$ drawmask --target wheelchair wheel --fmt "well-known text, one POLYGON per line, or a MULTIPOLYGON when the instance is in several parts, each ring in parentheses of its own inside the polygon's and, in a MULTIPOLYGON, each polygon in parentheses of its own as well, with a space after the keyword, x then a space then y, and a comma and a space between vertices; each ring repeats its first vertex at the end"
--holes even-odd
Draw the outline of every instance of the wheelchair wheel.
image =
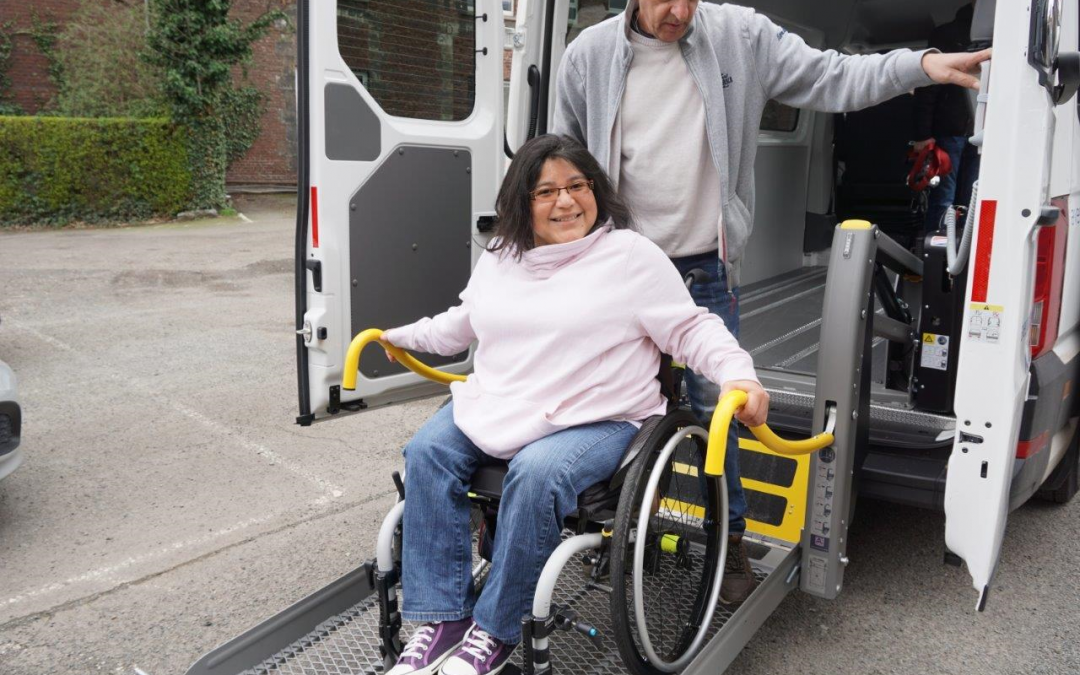
POLYGON ((655 675, 676 672, 687 666, 704 644, 718 600, 727 543, 727 492, 724 480, 705 476, 704 467, 707 433, 688 411, 677 411, 666 416, 644 442, 644 446, 628 470, 618 504, 611 547, 611 607, 615 640, 627 670, 634 675, 655 675))

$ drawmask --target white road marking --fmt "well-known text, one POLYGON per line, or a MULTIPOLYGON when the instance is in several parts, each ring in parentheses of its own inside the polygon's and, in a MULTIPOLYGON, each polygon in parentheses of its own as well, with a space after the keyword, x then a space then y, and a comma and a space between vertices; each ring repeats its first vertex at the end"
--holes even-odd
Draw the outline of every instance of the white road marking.
MULTIPOLYGON (((218 434, 227 437, 241 447, 304 479, 317 487, 324 494, 310 503, 309 507, 320 508, 344 495, 341 487, 322 478, 305 468, 288 460, 261 444, 250 440, 237 430, 220 423, 193 409, 161 395, 134 381, 103 369, 106 377, 157 401, 176 412, 218 434)), ((196 547, 271 520, 283 514, 272 514, 249 519, 206 535, 174 543, 150 552, 128 558, 119 563, 103 567, 11 597, 3 601, 3 605, 9 606, 81 583, 110 577, 118 572, 181 550, 196 547)), ((9 320, 5 322, 11 327, 27 332, 40 340, 89 364, 96 365, 79 351, 67 343, 21 323, 9 320)))
POLYGON ((252 223, 253 221, 246 216, 241 212, 238 212, 237 215, 243 222, 248 223, 252 223))
MULTIPOLYGON (((174 543, 150 552, 128 558, 116 564, 98 568, 82 574, 29 591, 24 592, 5 600, 3 605, 12 605, 81 583, 111 577, 116 573, 142 563, 151 561, 181 550, 206 544, 224 536, 267 522, 283 514, 278 513, 249 519, 206 535, 174 543)), ((331 500, 325 496, 313 501, 310 506, 322 506, 331 500)))
MULTIPOLYGON (((193 409, 167 397, 161 395, 135 381, 106 370, 105 376, 120 383, 129 390, 137 390, 143 395, 154 399, 166 407, 200 424, 216 433, 227 437, 238 445, 315 485, 327 499, 339 499, 345 493, 341 487, 317 475, 303 466, 293 463, 261 444, 246 438, 240 431, 222 424, 193 409)), ((39 339, 88 363, 93 363, 71 345, 19 322, 11 321, 11 326, 29 333, 39 339)))

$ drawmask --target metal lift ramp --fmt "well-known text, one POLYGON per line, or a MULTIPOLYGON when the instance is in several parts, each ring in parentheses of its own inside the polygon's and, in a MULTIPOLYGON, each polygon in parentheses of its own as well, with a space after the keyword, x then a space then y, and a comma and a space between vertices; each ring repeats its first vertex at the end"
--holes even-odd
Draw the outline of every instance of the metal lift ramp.
MULTIPOLYGON (((751 505, 747 537, 752 566, 760 584, 747 601, 737 607, 718 606, 709 641, 684 675, 715 675, 726 669, 789 592, 797 588, 822 598, 835 598, 842 588, 849 526, 854 506, 853 484, 869 431, 869 395, 872 341, 875 335, 894 341, 914 340, 916 334, 909 325, 888 316, 875 315, 872 281, 877 263, 901 273, 922 274, 921 262, 866 221, 847 221, 835 231, 822 314, 813 427, 814 434, 834 426, 835 444, 813 455, 796 458, 776 456, 751 439, 742 439, 739 445, 759 459, 744 463, 744 483, 751 505)), ((383 673, 384 667, 379 651, 379 608, 373 581, 373 564, 367 563, 201 658, 188 671, 188 675, 350 675, 383 673)), ((609 597, 603 590, 586 588, 582 574, 569 565, 556 588, 554 603, 573 608, 600 630, 595 641, 575 632, 559 632, 551 639, 551 672, 617 675, 626 672, 610 635, 609 597)), ((518 649, 513 660, 520 667, 523 649, 518 649)), ((401 635, 409 635, 414 627, 405 623, 401 635)))

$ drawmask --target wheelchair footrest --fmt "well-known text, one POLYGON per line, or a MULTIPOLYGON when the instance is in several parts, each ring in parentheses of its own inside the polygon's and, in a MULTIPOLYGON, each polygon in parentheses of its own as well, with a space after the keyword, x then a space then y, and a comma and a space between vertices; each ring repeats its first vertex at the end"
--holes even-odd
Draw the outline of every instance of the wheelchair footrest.
POLYGON ((576 611, 567 607, 557 607, 555 614, 555 627, 561 630, 568 631, 572 630, 576 631, 598 643, 600 642, 600 634, 596 627, 584 621, 576 611))

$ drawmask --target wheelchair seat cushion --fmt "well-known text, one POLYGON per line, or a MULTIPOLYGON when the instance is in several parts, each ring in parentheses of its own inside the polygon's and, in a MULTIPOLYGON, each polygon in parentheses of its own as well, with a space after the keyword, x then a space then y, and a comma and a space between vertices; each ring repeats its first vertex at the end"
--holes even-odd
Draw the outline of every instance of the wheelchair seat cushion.
POLYGON ((496 463, 482 466, 472 475, 470 483, 470 491, 482 496, 494 499, 500 499, 502 492, 503 482, 509 470, 508 462, 500 460, 496 463))

